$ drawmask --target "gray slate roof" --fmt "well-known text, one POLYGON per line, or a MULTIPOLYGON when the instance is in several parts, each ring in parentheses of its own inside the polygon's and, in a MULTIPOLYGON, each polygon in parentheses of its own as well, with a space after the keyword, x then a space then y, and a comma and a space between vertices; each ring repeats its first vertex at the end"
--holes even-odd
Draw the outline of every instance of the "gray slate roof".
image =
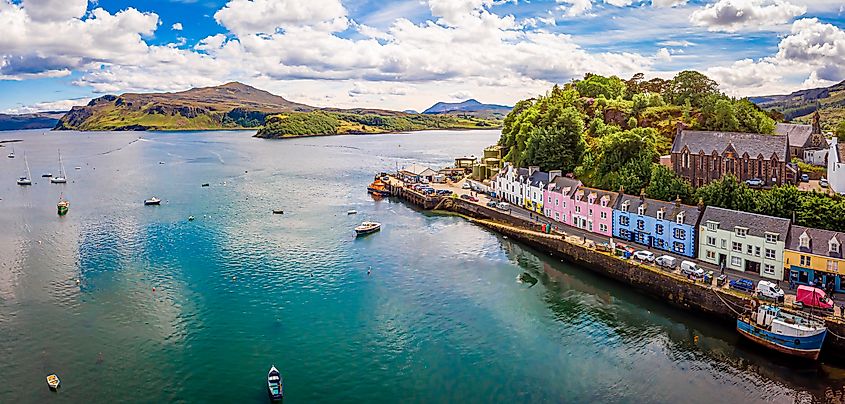
POLYGON ((579 186, 573 195, 572 199, 580 201, 588 201, 589 195, 595 192, 596 196, 596 204, 600 203, 601 199, 606 196, 608 197, 608 207, 613 207, 618 193, 603 190, 584 186, 579 186), (583 191, 583 195, 580 199, 576 198, 577 195, 577 191, 583 191))
POLYGON ((683 212, 684 216, 683 224, 695 225, 701 213, 699 207, 681 204, 679 208, 675 203, 663 201, 631 195, 623 195, 617 198, 614 209, 621 211, 622 206, 627 200, 629 203, 628 212, 637 214, 641 205, 645 204, 645 215, 651 217, 657 218, 657 213, 660 209, 664 209, 664 220, 671 221, 676 221, 677 215, 683 212))
POLYGON ((827 230, 811 228, 794 225, 790 231, 786 246, 789 250, 806 252, 822 256, 828 256, 838 258, 842 258, 842 249, 845 248, 845 233, 838 232, 827 230), (840 245, 840 250, 839 254, 831 254, 829 250, 829 243, 832 238, 836 238, 840 245), (800 248, 800 237, 805 231, 810 239, 810 249, 800 248))
POLYGON ((550 176, 548 172, 537 171, 528 178, 531 186, 538 187, 543 187, 549 183, 550 176))
POLYGON ((705 211, 701 219, 702 225, 708 221, 718 222, 721 230, 733 231, 735 227, 740 227, 747 228, 749 235, 760 237, 765 237, 766 232, 775 233, 779 234, 781 240, 785 240, 788 236, 790 225, 790 219, 779 218, 775 217, 708 206, 705 211))
POLYGON ((789 145, 795 147, 804 147, 808 141, 813 132, 813 128, 812 125, 802 125, 796 124, 776 123, 775 135, 787 135, 789 138, 789 145))
POLYGON ((570 188, 569 192, 563 195, 563 196, 568 198, 572 196, 575 192, 578 187, 581 186, 581 182, 578 180, 570 178, 563 176, 557 176, 552 182, 554 191, 559 192, 564 189, 568 187, 570 188))
POLYGON ((685 130, 676 136, 672 148, 672 153, 681 153, 685 146, 689 149, 690 153, 697 154, 701 152, 712 154, 714 150, 720 155, 732 144, 737 157, 741 157, 747 152, 750 158, 755 158, 762 154, 765 160, 770 159, 772 155, 776 154, 779 161, 785 161, 787 150, 787 135, 772 135, 748 133, 705 131, 689 131, 685 130))

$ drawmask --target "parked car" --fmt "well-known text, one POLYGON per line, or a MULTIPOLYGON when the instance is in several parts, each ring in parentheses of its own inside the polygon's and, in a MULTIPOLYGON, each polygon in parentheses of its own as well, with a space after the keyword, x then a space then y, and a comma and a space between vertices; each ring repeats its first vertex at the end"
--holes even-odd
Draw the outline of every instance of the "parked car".
POLYGON ((465 195, 461 195, 460 198, 466 200, 473 202, 477 202, 480 201, 476 198, 470 195, 464 194, 465 195))
POLYGON ((685 260, 681 262, 681 273, 685 275, 690 275, 697 278, 702 278, 705 274, 705 270, 697 266, 697 264, 691 261, 685 260))
POLYGON ((834 310, 834 304, 832 300, 826 296, 825 290, 809 286, 801 285, 797 288, 795 304, 798 307, 807 307, 828 310, 834 310))
POLYGON ((469 181, 463 182, 462 189, 471 189, 471 185, 469 181))
POLYGON ((743 278, 738 279, 734 279, 729 281, 729 288, 745 292, 752 292, 754 289, 754 285, 753 281, 743 278))
POLYGON ((764 184, 763 180, 762 180, 758 178, 753 178, 745 181, 748 186, 757 187, 763 186, 764 184))
POLYGON ((495 208, 497 207, 497 203, 496 202, 491 200, 485 205, 488 207, 495 208))
POLYGON ((828 185, 828 180, 825 178, 821 178, 819 182, 819 186, 823 188, 827 188, 829 184, 828 185))
POLYGON ((641 261, 648 262, 653 262, 655 259, 655 254, 649 251, 639 250, 641 251, 636 251, 633 255, 633 257, 641 261))
POLYGON ((667 268, 675 268, 677 264, 677 259, 671 256, 665 255, 658 257, 655 259, 655 263, 659 266, 667 268))
POLYGON ((804 182, 809 182, 809 175, 807 174, 802 174, 801 177, 801 181, 804 182))
POLYGON ((785 295, 784 291, 780 288, 773 282, 764 280, 758 282, 756 289, 756 293, 760 298, 764 298, 772 300, 778 302, 783 302, 785 295))
POLYGON ((439 196, 448 196, 452 194, 452 191, 448 190, 437 190, 436 193, 439 196))
POLYGON ((499 202, 496 207, 497 207, 497 209, 505 211, 509 211, 510 209, 510 205, 506 202, 499 202))

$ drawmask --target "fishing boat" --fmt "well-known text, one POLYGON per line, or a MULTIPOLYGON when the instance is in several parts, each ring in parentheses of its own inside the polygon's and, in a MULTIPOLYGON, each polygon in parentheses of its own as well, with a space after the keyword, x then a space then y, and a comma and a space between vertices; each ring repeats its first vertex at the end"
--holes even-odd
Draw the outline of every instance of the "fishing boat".
POLYGON ((160 199, 156 197, 153 197, 144 201, 144 205, 160 205, 161 201, 160 199))
POLYGON ((21 177, 17 180, 17 184, 23 186, 27 186, 32 185, 31 175, 27 160, 26 153, 24 156, 26 171, 26 175, 21 177))
POLYGON ((268 379, 267 377, 268 387, 268 393, 271 399, 275 401, 282 400, 284 396, 283 389, 283 381, 282 377, 280 373, 275 366, 271 366, 271 368, 268 373, 268 379))
POLYGON ((390 194, 389 190, 387 190, 387 184, 377 177, 367 188, 368 193, 381 196, 389 196, 390 194))
POLYGON ((360 236, 369 234, 374 233, 380 230, 382 224, 375 222, 364 222, 355 228, 356 235, 360 236))
POLYGON ((66 215, 69 209, 69 202, 63 198, 61 198, 59 202, 57 204, 57 214, 61 216, 66 215))
POLYGON ((756 311, 751 311, 737 318, 737 329, 740 334, 754 342, 785 354, 813 360, 817 360, 824 340, 827 333, 827 329, 823 321, 809 316, 789 313, 776 306, 760 305, 756 311))
POLYGON ((54 390, 58 388, 60 384, 60 380, 56 374, 51 374, 46 377, 47 385, 48 383, 49 388, 54 390))
POLYGON ((59 174, 56 176, 51 178, 49 182, 56 184, 63 184, 67 182, 66 175, 61 155, 61 153, 59 150, 59 174))
POLYGON ((191 215, 191 216, 188 217, 188 221, 194 221, 195 219, 195 217, 191 215))

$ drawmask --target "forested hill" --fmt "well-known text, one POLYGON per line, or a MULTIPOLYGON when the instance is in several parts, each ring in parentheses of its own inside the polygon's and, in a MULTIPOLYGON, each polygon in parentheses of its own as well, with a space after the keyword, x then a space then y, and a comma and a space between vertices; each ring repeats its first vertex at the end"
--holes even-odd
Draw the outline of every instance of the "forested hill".
POLYGON ((753 97, 749 98, 762 108, 768 110, 774 110, 784 114, 784 119, 802 123, 811 123, 813 114, 818 110, 821 117, 822 126, 824 130, 834 130, 839 123, 845 121, 845 81, 829 87, 802 90, 786 95, 780 95, 753 97))

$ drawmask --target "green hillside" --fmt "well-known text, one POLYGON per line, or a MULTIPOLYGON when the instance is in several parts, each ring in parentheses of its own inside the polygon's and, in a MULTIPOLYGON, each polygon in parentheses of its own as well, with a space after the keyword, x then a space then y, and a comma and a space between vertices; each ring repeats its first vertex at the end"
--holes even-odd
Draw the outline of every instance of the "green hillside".
POLYGON ((800 123, 811 124, 812 116, 816 111, 820 113, 822 129, 832 131, 839 122, 845 121, 845 81, 834 85, 829 87, 803 90, 794 92, 788 95, 780 95, 756 97, 750 97, 751 100, 764 109, 782 113, 785 119, 800 123))

